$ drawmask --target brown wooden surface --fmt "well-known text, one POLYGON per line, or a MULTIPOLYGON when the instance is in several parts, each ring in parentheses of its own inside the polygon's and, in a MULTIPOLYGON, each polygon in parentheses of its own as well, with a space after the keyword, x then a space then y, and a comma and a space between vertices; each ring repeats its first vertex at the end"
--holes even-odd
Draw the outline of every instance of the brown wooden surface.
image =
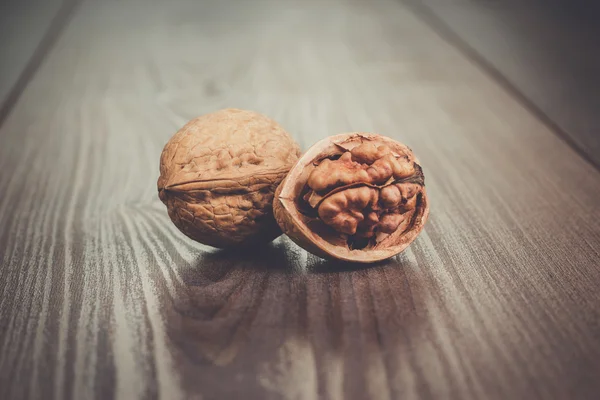
POLYGON ((405 0, 415 6, 421 16, 449 36, 455 36, 450 40, 465 50, 476 53, 483 63, 518 93, 524 103, 529 103, 532 109, 555 125, 555 129, 588 160, 600 168, 600 99, 600 26, 600 3, 596 1, 580 0, 513 0, 491 1, 457 0, 405 0), (454 35, 448 34, 449 29, 454 35))
POLYGON ((437 34, 402 2, 387 0, 216 2, 113 1, 83 2, 0 128, 0 389, 1 399, 41 398, 354 399, 454 398, 459 399, 595 399, 600 391, 600 253, 600 174, 482 69, 437 34), (172 133, 191 117, 224 107, 248 108, 270 115, 290 131, 304 149, 325 135, 352 130, 375 131, 402 140, 414 149, 424 166, 431 205, 431 217, 422 235, 399 258, 371 268, 321 261, 283 238, 250 253, 215 251, 186 239, 171 223, 155 192, 160 150, 172 133))
POLYGON ((9 102, 14 103, 15 98, 22 90, 32 72, 43 58, 45 51, 53 41, 54 32, 65 22, 63 17, 66 7, 60 7, 73 2, 69 0, 62 2, 58 0, 0 0, 0 120, 2 120, 9 102))

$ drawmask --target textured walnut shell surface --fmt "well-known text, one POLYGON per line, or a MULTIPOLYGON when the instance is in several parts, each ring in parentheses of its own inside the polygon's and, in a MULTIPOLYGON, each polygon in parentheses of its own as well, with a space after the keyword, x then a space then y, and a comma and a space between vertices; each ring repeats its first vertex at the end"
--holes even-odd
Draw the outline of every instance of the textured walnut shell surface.
POLYGON ((170 218, 183 233, 196 241, 216 247, 225 247, 269 241, 282 234, 272 215, 272 200, 276 189, 300 154, 300 149, 288 133, 274 121, 258 113, 235 109, 225 109, 193 119, 175 134, 164 147, 160 160, 160 176, 157 184, 160 198, 167 207, 170 218))
POLYGON ((393 257, 404 250, 422 230, 429 213, 429 207, 422 170, 411 150, 406 146, 387 137, 368 133, 347 133, 333 136, 320 141, 310 148, 292 168, 277 190, 273 206, 276 219, 282 229, 292 240, 305 249, 320 257, 365 263, 373 263, 393 257), (389 160, 397 164, 391 166, 389 160), (395 191, 396 198, 390 194, 395 191), (377 168, 385 163, 384 168, 377 168))

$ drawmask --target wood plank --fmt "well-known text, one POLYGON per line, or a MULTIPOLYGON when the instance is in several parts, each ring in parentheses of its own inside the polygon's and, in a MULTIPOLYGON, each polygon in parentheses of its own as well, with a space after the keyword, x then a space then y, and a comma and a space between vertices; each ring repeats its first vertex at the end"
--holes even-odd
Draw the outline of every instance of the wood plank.
MULTIPOLYGON (((600 168, 600 116, 597 111, 600 107, 600 52, 600 26, 597 22, 600 15, 600 3, 585 1, 545 0, 510 0, 498 2, 459 0, 405 0, 413 4, 425 5, 426 9, 419 7, 420 11, 439 19, 456 34, 461 42, 482 57, 544 115, 557 125, 555 129, 565 136, 565 140, 584 154, 591 162, 600 168)), ((440 25, 440 21, 433 21, 434 24, 440 25)))
MULTIPOLYGON (((14 91, 13 97, 20 92, 28 77, 24 75, 29 64, 29 69, 35 68, 46 47, 51 44, 51 38, 64 20, 59 14, 63 3, 71 3, 70 1, 52 0, 8 0, 0 3, 0 61, 0 111, 4 109, 12 91, 14 91), (19 80, 24 80, 22 84, 18 85, 19 80)), ((63 7, 61 11, 67 11, 70 7, 63 7)))
POLYGON ((397 1, 379 0, 367 3, 356 0, 228 2, 85 1, 0 130, 0 398, 240 398, 272 399, 455 398, 593 398, 600 389, 597 377, 600 372, 600 268, 600 175, 498 85, 397 1), (278 119, 305 148, 325 135, 352 130, 376 131, 404 141, 414 149, 424 166, 432 210, 426 230, 406 252, 392 261, 370 268, 321 261, 283 238, 250 254, 214 251, 187 239, 173 227, 156 193, 159 153, 171 134, 191 117, 228 106, 253 109, 278 119))

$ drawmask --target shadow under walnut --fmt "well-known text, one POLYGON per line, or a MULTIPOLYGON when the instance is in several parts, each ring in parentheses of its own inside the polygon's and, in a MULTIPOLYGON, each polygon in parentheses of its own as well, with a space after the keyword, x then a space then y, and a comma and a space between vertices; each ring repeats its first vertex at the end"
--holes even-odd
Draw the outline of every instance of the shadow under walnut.
MULTIPOLYGON (((379 368, 371 364, 374 358, 391 358, 410 351, 410 343, 405 341, 405 331, 421 329, 416 305, 422 302, 423 288, 411 265, 404 257, 351 271, 335 271, 337 263, 309 257, 307 268, 304 256, 286 239, 282 238, 253 256, 222 251, 205 254, 192 266, 181 272, 187 287, 176 302, 179 306, 167 329, 170 338, 177 349, 177 365, 183 375, 183 383, 191 391, 196 391, 208 397, 229 397, 266 398, 300 390, 315 391, 307 398, 316 398, 324 386, 341 385, 338 389, 348 399, 368 397, 368 376, 379 368), (313 371, 303 379, 304 371, 313 371), (346 377, 340 382, 338 373, 346 377)), ((391 375, 400 366, 391 361, 389 366, 391 375)))

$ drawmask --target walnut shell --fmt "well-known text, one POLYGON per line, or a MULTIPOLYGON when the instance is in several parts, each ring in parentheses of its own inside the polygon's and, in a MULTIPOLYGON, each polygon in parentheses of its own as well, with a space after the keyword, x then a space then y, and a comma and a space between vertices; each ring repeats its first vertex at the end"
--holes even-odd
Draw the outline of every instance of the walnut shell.
POLYGON ((347 133, 333 136, 320 141, 310 148, 292 168, 277 190, 273 204, 275 217, 282 229, 292 240, 305 249, 320 257, 364 263, 372 263, 393 257, 404 250, 419 234, 428 217, 429 209, 422 170, 413 153, 408 147, 387 137, 369 133, 347 133))
POLYGON ((167 207, 171 220, 185 235, 201 243, 221 248, 270 241, 282 234, 272 215, 272 200, 276 189, 300 154, 300 149, 289 134, 274 121, 258 113, 235 109, 225 109, 193 119, 174 135, 164 147, 160 161, 160 176, 157 184, 160 198, 167 207))

